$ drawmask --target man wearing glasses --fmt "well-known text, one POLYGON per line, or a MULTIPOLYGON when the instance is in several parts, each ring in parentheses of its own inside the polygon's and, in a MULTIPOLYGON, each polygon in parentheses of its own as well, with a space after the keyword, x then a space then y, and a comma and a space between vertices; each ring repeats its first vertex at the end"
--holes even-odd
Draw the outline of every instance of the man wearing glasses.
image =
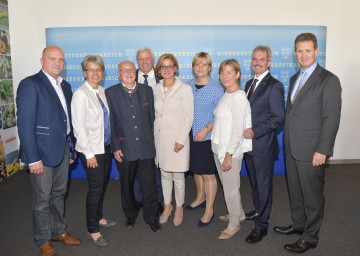
POLYGON ((158 221, 159 216, 155 172, 155 149, 153 128, 155 116, 154 107, 154 98, 152 88, 135 82, 136 74, 135 64, 130 61, 124 61, 118 64, 118 71, 120 79, 120 83, 108 88, 105 92, 110 111, 110 117, 112 141, 111 143, 112 151, 116 160, 116 164, 120 175, 122 208, 126 218, 125 226, 130 228, 134 226, 139 210, 134 195, 134 184, 135 176, 138 177, 140 186, 142 193, 143 215, 145 222, 149 224, 153 232, 158 233, 161 231, 161 226, 158 221))

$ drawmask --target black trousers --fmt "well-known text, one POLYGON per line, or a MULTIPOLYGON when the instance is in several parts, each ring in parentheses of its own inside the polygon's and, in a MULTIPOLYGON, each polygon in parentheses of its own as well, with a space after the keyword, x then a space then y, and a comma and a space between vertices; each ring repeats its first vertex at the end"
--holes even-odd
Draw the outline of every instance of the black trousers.
POLYGON ((109 175, 111 168, 111 158, 112 160, 111 147, 106 145, 104 154, 99 154, 95 155, 98 164, 98 168, 88 168, 85 155, 79 152, 78 153, 82 163, 87 175, 88 185, 88 191, 86 201, 87 227, 89 233, 95 233, 100 231, 99 220, 103 218, 103 204, 104 194, 109 175))
POLYGON ((122 163, 116 162, 117 167, 120 174, 121 192, 121 198, 122 208, 124 213, 127 218, 137 218, 139 210, 135 199, 134 190, 134 186, 135 176, 137 176, 139 180, 139 183, 142 196, 143 212, 143 216, 146 223, 148 223, 152 220, 159 218, 158 209, 158 203, 156 182, 155 173, 155 164, 154 157, 150 159, 130 161, 123 161, 122 163))
POLYGON ((244 156, 246 163, 247 168, 250 178, 252 186, 252 193, 253 203, 258 216, 255 221, 255 227, 260 230, 267 230, 269 225, 268 220, 271 212, 273 199, 273 173, 274 167, 275 157, 271 156, 265 157, 258 157, 245 154, 244 156))

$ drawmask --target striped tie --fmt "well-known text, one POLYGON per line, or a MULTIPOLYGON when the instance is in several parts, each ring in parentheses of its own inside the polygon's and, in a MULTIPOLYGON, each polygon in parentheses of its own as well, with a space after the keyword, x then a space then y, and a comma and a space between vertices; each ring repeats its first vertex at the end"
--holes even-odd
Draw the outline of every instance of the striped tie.
POLYGON ((300 81, 298 86, 297 89, 293 95, 291 102, 292 103, 294 102, 297 96, 303 85, 303 83, 305 76, 306 72, 304 71, 303 70, 300 77, 300 81))

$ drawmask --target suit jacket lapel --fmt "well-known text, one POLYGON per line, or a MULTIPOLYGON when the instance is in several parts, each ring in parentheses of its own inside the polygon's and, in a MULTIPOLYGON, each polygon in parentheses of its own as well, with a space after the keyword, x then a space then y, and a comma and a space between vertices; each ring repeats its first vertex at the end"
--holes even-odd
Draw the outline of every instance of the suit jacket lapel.
POLYGON ((262 91, 266 90, 266 84, 268 80, 271 76, 270 71, 260 82, 253 93, 252 94, 250 98, 250 102, 254 101, 255 98, 256 100, 257 95, 260 95, 262 91))
MULTIPOLYGON (((319 76, 321 72, 321 66, 317 65, 316 69, 315 69, 311 75, 307 80, 299 92, 297 96, 297 98, 299 97, 308 91, 318 80, 319 76)), ((296 98, 295 101, 296 103, 296 98)))

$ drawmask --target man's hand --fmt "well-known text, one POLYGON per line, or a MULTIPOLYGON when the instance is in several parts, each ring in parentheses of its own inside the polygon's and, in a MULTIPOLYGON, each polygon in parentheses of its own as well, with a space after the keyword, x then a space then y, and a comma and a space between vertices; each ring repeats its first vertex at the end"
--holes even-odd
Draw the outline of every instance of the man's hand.
POLYGON ((315 152, 313 158, 312 163, 313 167, 321 166, 321 165, 325 164, 326 160, 326 155, 320 154, 322 153, 315 152))
POLYGON ((253 128, 248 128, 246 129, 245 129, 243 133, 244 137, 244 138, 249 139, 255 138, 254 137, 254 133, 252 129, 253 128))
POLYGON ((120 163, 122 163, 122 160, 123 154, 121 150, 118 150, 113 153, 116 160, 120 163))
POLYGON ((30 173, 37 175, 42 174, 44 169, 44 167, 42 161, 39 161, 39 162, 29 165, 29 169, 30 173))

